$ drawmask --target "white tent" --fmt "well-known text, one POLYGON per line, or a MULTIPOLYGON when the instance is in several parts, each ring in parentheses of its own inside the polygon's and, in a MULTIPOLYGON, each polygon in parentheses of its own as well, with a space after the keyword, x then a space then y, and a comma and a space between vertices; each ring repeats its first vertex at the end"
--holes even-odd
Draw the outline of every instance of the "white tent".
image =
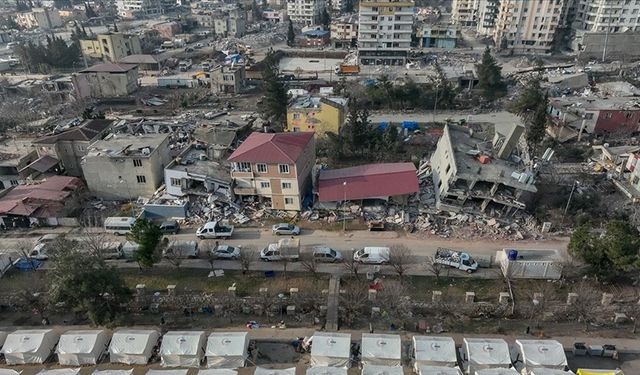
POLYGON ((114 370, 97 370, 92 373, 92 375, 132 375, 133 371, 133 369, 127 370, 118 370, 112 369, 114 370))
POLYGON ((110 359, 110 363, 122 363, 131 365, 136 364, 143 365, 147 364, 152 354, 153 349, 157 344, 160 336, 158 331, 154 330, 140 330, 124 329, 114 333, 109 347, 110 359))
POLYGON ((0 331, 0 348, 2 347, 5 341, 8 334, 8 332, 2 331, 0 331))
POLYGON ((363 364, 362 375, 404 375, 403 367, 399 366, 387 366, 377 365, 363 364))
POLYGON ((530 375, 576 375, 571 371, 565 371, 556 369, 536 368, 537 369, 533 369, 530 373, 530 375))
POLYGON ((19 375, 21 374, 21 370, 20 372, 12 369, 0 369, 0 375, 19 375))
POLYGON ((554 340, 516 340, 516 343, 522 356, 524 370, 528 372, 535 368, 547 368, 563 370, 567 369, 568 367, 567 359, 562 344, 554 340))
POLYGON ((306 370, 306 375, 347 375, 347 367, 320 366, 312 366, 306 370))
POLYGON ((42 330, 19 330, 9 334, 6 339, 1 351, 4 355, 8 365, 44 363, 51 354, 60 336, 50 329, 44 329, 42 330))
POLYGON ((455 341, 450 337, 417 336, 413 336, 413 346, 415 362, 414 363, 414 367, 417 372, 422 365, 453 367, 457 366, 457 356, 456 352, 455 341))
POLYGON ((212 368, 228 368, 233 369, 243 367, 248 357, 248 353, 249 337, 247 332, 214 332, 209 335, 206 348, 207 367, 212 368))
POLYGON ((64 369, 44 369, 37 373, 37 375, 78 375, 80 371, 80 368, 66 368, 64 369))
POLYGON ((201 369, 203 370, 199 370, 197 375, 237 375, 237 370, 231 369, 201 369))
POLYGON ((521 375, 515 369, 511 368, 494 368, 490 369, 485 369, 477 370, 475 371, 475 375, 521 375))
POLYGON ((419 375, 463 375, 461 371, 458 367, 434 366, 423 365, 419 367, 417 371, 419 375))
POLYGON ((146 375, 187 375, 187 374, 189 370, 187 369, 169 369, 161 370, 155 369, 151 369, 147 371, 146 375))
POLYGON ((312 338, 311 357, 311 364, 314 366, 322 366, 345 367, 349 366, 351 339, 351 335, 346 333, 319 332, 315 332, 312 338))
POLYGON ((508 345, 505 340, 501 339, 467 338, 463 339, 463 361, 467 361, 466 368, 468 374, 474 374, 475 370, 494 368, 510 368, 512 364, 508 345))
POLYGON ((361 355, 362 364, 389 366, 401 366, 401 339, 399 335, 377 334, 362 334, 361 355))
POLYGON ((160 352, 162 366, 169 367, 199 367, 204 357, 206 337, 204 331, 169 331, 163 337, 160 352))
POLYGON ((105 331, 101 330, 71 330, 61 335, 56 351, 58 356, 58 362, 62 365, 68 366, 95 365, 105 352, 108 346, 109 339, 105 331))
POLYGON ((282 369, 269 369, 261 367, 256 367, 254 374, 255 375, 295 375, 296 368, 294 367, 282 369))

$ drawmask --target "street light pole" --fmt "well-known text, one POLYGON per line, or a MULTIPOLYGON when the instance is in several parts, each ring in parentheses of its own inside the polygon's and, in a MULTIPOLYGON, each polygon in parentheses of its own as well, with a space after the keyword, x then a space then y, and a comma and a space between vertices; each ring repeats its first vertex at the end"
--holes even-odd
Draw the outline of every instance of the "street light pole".
POLYGON ((566 205, 562 218, 562 219, 564 223, 564 219, 568 211, 572 197, 574 193, 575 188, 579 183, 578 181, 574 181, 571 192, 566 205))
POLYGON ((345 180, 343 183, 343 226, 343 232, 346 232, 346 189, 347 183, 345 180))

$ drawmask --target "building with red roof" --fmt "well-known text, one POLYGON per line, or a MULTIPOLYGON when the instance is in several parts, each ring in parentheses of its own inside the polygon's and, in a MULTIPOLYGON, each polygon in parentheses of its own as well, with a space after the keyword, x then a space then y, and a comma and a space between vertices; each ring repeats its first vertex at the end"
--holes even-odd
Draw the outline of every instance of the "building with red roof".
POLYGON ((271 203, 271 209, 298 211, 302 208, 302 203, 305 195, 311 190, 311 174, 315 161, 315 141, 313 132, 287 133, 264 133, 254 132, 232 153, 228 159, 232 164, 231 174, 234 185, 234 193, 239 196, 244 197, 254 196, 271 203))
POLYGON ((318 183, 319 202, 325 202, 352 201, 368 199, 403 199, 407 196, 419 192, 419 187, 416 170, 414 163, 382 163, 380 164, 370 164, 340 169, 320 171, 318 183))

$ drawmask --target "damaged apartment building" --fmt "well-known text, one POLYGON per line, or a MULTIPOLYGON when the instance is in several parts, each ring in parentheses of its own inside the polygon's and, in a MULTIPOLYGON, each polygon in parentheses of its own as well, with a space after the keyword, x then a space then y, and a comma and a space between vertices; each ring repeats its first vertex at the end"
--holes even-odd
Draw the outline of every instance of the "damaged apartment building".
POLYGON ((506 129, 496 129, 494 136, 482 132, 480 126, 471 126, 447 125, 437 145, 437 149, 431 157, 432 176, 435 188, 436 207, 440 210, 452 212, 482 212, 493 215, 508 216, 525 208, 526 193, 536 193, 533 173, 526 169, 520 158, 514 152, 524 130, 523 126, 514 124, 506 129))

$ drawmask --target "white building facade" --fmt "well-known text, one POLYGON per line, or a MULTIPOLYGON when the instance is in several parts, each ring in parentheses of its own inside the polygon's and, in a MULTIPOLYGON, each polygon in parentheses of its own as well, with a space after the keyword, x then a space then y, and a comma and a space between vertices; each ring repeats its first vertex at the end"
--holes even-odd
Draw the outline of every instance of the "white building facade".
POLYGON ((324 0, 287 0, 287 12, 289 19, 293 22, 304 25, 314 25, 320 23, 320 17, 326 5, 324 0))
POLYGON ((360 64, 367 65, 405 65, 410 49, 411 37, 415 12, 415 3, 411 1, 395 1, 397 2, 364 0, 359 3, 358 55, 360 64))

